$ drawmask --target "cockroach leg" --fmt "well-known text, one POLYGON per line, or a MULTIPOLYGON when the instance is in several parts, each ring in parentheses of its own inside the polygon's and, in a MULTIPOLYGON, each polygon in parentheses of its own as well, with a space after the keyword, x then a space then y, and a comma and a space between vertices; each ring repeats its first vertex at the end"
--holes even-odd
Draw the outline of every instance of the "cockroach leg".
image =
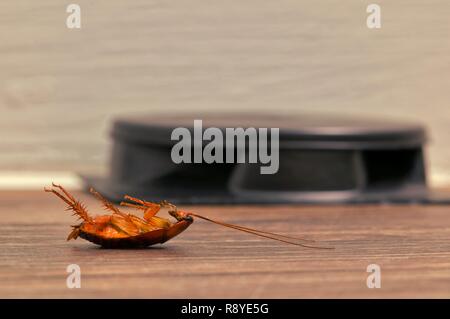
POLYGON ((76 202, 76 199, 67 191, 60 185, 56 184, 52 182, 52 186, 57 188, 61 190, 72 202, 76 202))
POLYGON ((90 191, 97 199, 101 201, 105 209, 109 210, 113 212, 113 216, 111 217, 110 222, 114 225, 121 228, 123 230, 127 229, 126 232, 131 235, 131 233, 135 235, 139 233, 139 229, 134 223, 130 215, 125 213, 121 211, 115 206, 107 200, 99 193, 91 187, 90 191), (123 217, 121 218, 127 222, 120 221, 122 220, 114 217, 114 214, 123 217))
POLYGON ((73 228, 72 232, 68 235, 67 240, 68 241, 72 239, 77 239, 80 233, 80 228, 77 224, 77 226, 72 226, 73 228))
POLYGON ((76 200, 70 193, 65 190, 62 186, 52 183, 53 186, 60 189, 65 195, 65 196, 57 191, 53 189, 49 189, 45 188, 43 189, 47 192, 51 192, 57 196, 66 203, 68 204, 68 209, 73 211, 75 216, 76 215, 80 217, 79 218, 83 219, 83 220, 91 223, 92 219, 89 215, 86 209, 81 202, 76 200))
POLYGON ((105 209, 109 210, 115 213, 122 215, 126 215, 126 214, 122 212, 116 207, 111 203, 104 198, 101 194, 96 191, 95 190, 95 189, 91 187, 89 191, 90 191, 90 193, 94 195, 97 199, 101 201, 105 209))
POLYGON ((125 195, 124 198, 130 201, 136 202, 137 203, 141 205, 139 205, 130 203, 122 202, 119 204, 123 206, 133 207, 135 208, 144 210, 144 219, 148 221, 149 220, 158 213, 161 207, 161 205, 155 203, 149 202, 136 198, 132 197, 128 195, 125 195))
POLYGON ((124 198, 130 201, 135 202, 144 206, 146 206, 146 204, 147 202, 143 200, 133 197, 129 196, 130 195, 125 195, 124 198))
POLYGON ((44 187, 44 191, 46 192, 50 192, 53 193, 66 203, 70 206, 71 205, 73 205, 73 203, 63 195, 62 195, 55 190, 46 188, 47 187, 44 187))
POLYGON ((126 202, 122 202, 124 201, 120 202, 120 206, 124 206, 134 208, 140 210, 144 210, 148 209, 144 206, 130 203, 126 202))
POLYGON ((176 205, 172 204, 165 200, 162 200, 159 205, 164 208, 168 210, 169 214, 173 216, 178 219, 176 216, 178 215, 179 216, 184 217, 185 213, 178 211, 178 209, 176 205), (182 215, 184 216, 181 216, 182 215))
POLYGON ((151 207, 149 207, 145 210, 143 218, 146 220, 149 220, 156 215, 159 211, 161 207, 159 205, 155 204, 155 206, 151 207))

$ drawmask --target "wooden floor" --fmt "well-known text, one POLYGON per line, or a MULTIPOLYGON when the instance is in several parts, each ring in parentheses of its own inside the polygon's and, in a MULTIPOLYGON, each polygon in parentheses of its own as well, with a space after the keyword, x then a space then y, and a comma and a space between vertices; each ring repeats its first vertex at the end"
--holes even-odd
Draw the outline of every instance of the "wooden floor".
MULTIPOLYGON (((70 226, 74 221, 61 202, 45 192, 0 192, 0 297, 72 297, 225 298, 377 297, 450 297, 450 208, 443 206, 279 206, 189 207, 190 210, 230 222, 265 230, 312 238, 334 246, 336 250, 313 250, 266 240, 197 220, 185 233, 161 246, 137 250, 113 250, 101 249, 88 242, 81 240, 65 242, 70 226), (77 263, 81 268, 81 289, 66 288, 66 266, 77 263), (366 287, 367 266, 374 263, 381 266, 381 289, 370 289, 366 287)), ((101 210, 94 199, 85 194, 77 194, 93 212, 101 210)))

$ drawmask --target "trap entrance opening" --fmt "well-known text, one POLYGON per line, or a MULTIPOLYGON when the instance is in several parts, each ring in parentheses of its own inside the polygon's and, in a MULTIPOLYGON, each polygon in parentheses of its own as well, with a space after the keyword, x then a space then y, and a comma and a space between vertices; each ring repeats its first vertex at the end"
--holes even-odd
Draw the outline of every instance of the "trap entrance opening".
POLYGON ((401 187, 408 184, 421 184, 425 183, 425 178, 423 156, 421 149, 406 149, 406 150, 362 151, 362 160, 364 164, 365 172, 365 183, 367 189, 372 190, 392 189, 401 187))
POLYGON ((242 190, 257 190, 263 188, 268 191, 307 192, 345 191, 368 191, 393 190, 413 184, 425 184, 425 176, 421 149, 406 149, 404 150, 305 150, 300 152, 295 150, 288 150, 280 153, 280 166, 279 173, 273 176, 257 174, 257 167, 247 168, 239 173, 234 182, 234 186, 242 190))

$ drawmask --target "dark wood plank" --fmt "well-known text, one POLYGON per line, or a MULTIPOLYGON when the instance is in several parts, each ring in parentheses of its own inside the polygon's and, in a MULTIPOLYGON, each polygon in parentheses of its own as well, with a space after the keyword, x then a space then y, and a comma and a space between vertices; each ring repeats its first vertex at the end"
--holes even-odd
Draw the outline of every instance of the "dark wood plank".
MULTIPOLYGON (((197 220, 186 232, 162 246, 138 250, 112 250, 100 249, 88 242, 81 240, 65 242, 70 226, 74 221, 61 202, 45 192, 0 192, 0 297, 174 297, 179 298, 240 297, 244 298, 281 297, 295 298, 304 297, 450 297, 450 209, 444 206, 216 206, 188 207, 193 211, 230 222, 284 234, 309 237, 337 247, 332 251, 306 249, 266 240, 197 220), (372 263, 380 264, 382 273, 382 288, 369 290, 366 285, 366 267, 372 263), (67 289, 66 284, 66 266, 73 263, 79 264, 82 274, 82 289, 67 289)), ((92 212, 101 212, 91 195, 76 193, 86 203, 92 212)))

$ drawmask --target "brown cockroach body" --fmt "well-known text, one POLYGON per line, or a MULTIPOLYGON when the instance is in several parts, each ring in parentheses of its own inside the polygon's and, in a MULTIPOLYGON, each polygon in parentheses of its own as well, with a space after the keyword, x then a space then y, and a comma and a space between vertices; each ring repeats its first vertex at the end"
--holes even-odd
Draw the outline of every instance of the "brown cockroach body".
POLYGON ((156 244, 161 244, 175 237, 189 227, 193 222, 195 217, 223 226, 266 238, 304 247, 330 249, 330 247, 322 247, 305 244, 314 241, 271 233, 210 219, 197 214, 178 210, 176 206, 164 201, 159 204, 142 200, 127 195, 123 196, 128 202, 121 202, 120 205, 134 208, 143 211, 143 218, 130 214, 124 213, 91 188, 90 192, 101 201, 105 209, 111 211, 111 215, 90 216, 85 206, 60 185, 52 184, 53 188, 43 188, 47 192, 51 192, 63 200, 78 218, 82 220, 80 224, 72 226, 73 229, 66 240, 76 239, 80 237, 105 248, 130 248, 145 247, 156 244), (166 208, 171 216, 175 218, 174 222, 156 215, 162 208, 166 208))

